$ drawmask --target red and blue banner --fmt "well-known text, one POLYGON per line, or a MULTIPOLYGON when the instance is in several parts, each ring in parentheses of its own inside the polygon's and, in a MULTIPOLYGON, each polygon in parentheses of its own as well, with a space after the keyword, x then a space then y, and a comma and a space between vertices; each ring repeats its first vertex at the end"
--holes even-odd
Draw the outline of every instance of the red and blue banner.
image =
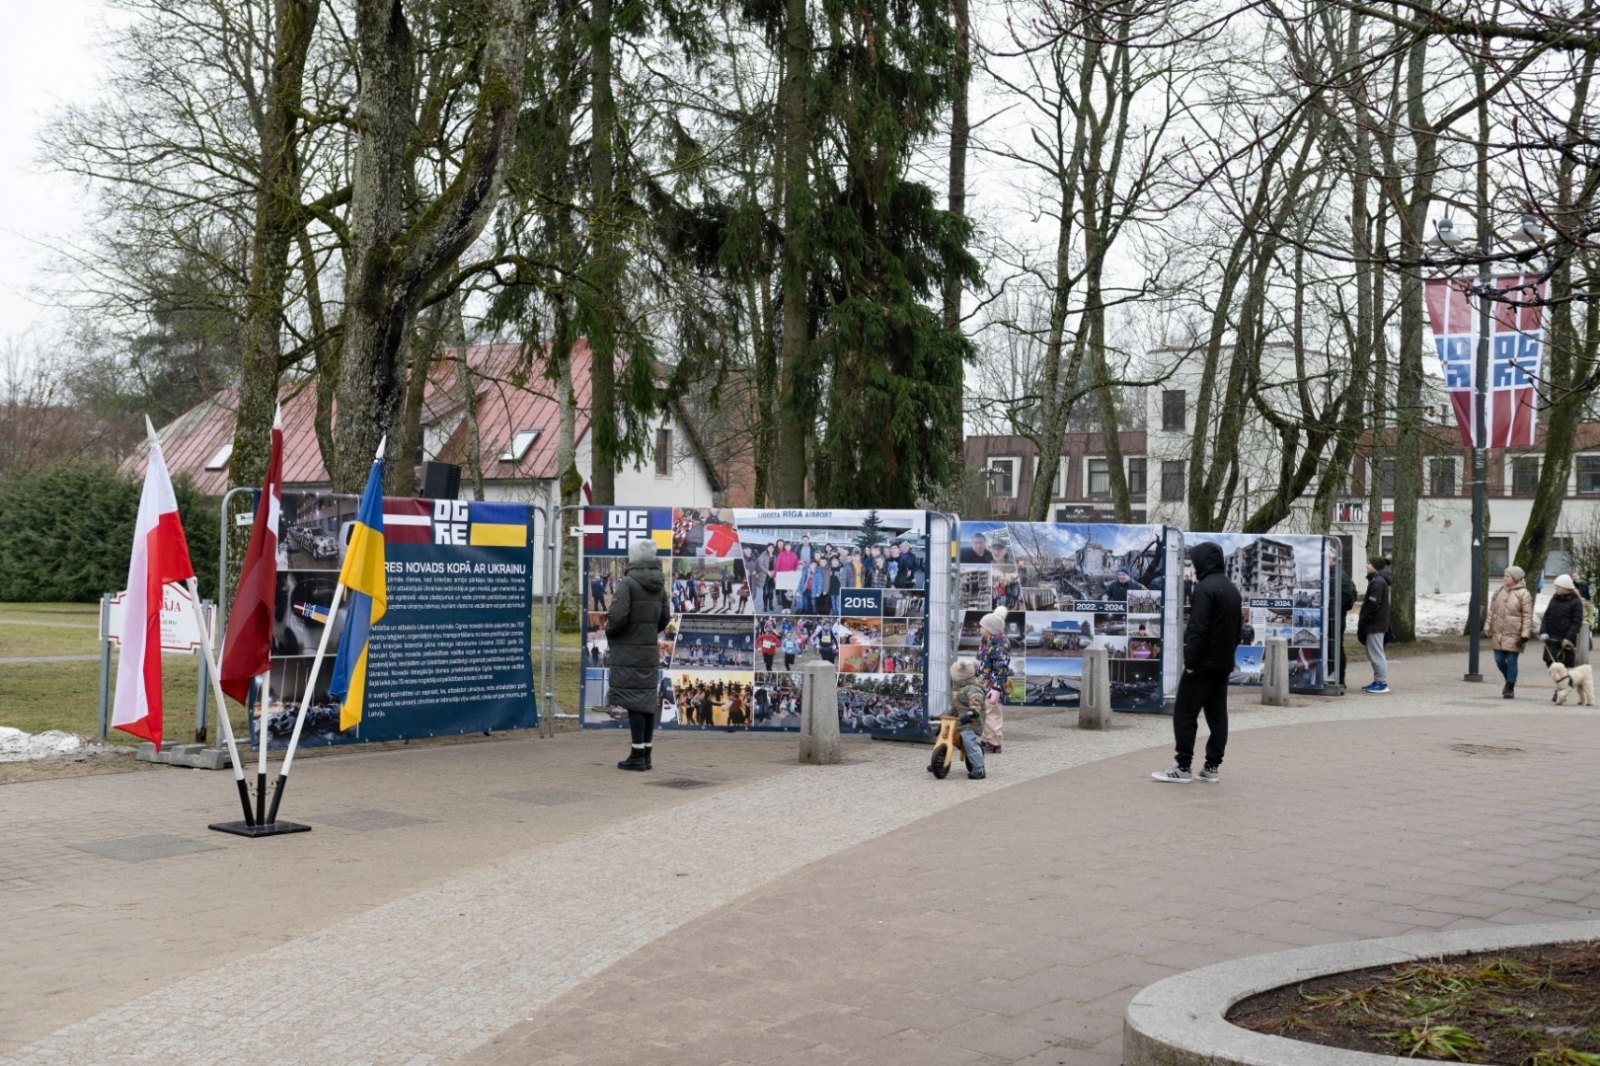
POLYGON ((1494 448, 1534 446, 1537 420, 1535 386, 1542 369, 1543 307, 1548 281, 1534 275, 1503 275, 1491 280, 1498 295, 1490 298, 1489 378, 1485 385, 1484 423, 1488 439, 1476 440, 1475 375, 1483 297, 1474 293, 1475 281, 1469 278, 1427 280, 1424 296, 1443 377, 1465 446, 1494 448))

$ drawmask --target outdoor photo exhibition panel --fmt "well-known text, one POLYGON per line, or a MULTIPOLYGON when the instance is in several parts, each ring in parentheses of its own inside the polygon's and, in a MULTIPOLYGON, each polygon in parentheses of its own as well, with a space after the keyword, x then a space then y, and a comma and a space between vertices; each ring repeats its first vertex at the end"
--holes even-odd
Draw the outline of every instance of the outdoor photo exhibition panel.
POLYGON ((1230 683, 1236 685, 1261 685, 1266 640, 1276 637, 1287 639, 1291 690, 1299 692, 1319 692, 1326 686, 1328 604, 1337 600, 1335 568, 1339 542, 1321 535, 1185 533, 1184 584, 1184 610, 1186 619, 1195 575, 1187 553, 1202 541, 1216 543, 1224 553, 1226 575, 1239 589, 1242 605, 1241 638, 1230 683))
POLYGON ((930 685, 930 670, 947 670, 950 521, 943 516, 904 510, 783 510, 596 507, 583 509, 583 587, 585 618, 582 723, 585 727, 626 727, 626 713, 609 705, 606 615, 626 568, 629 544, 647 538, 658 546, 674 619, 660 639, 660 724, 666 728, 797 730, 800 722, 803 665, 819 661, 836 664, 841 729, 858 732, 915 734, 927 731, 930 694, 941 699, 948 685, 930 685))
POLYGON ((1097 646, 1108 651, 1112 706, 1116 710, 1161 712, 1164 692, 1165 573, 1176 534, 1159 525, 1134 525, 961 521, 959 528, 959 655, 978 657, 981 643, 979 619, 996 608, 1004 608, 1011 677, 1003 701, 1008 704, 1065 708, 1079 706, 1084 650, 1097 646))
POLYGON ((387 611, 371 631, 364 713, 360 725, 339 732, 340 707, 327 693, 344 621, 345 605, 332 620, 327 615, 360 499, 354 495, 284 492, 282 504, 271 674, 264 704, 270 745, 286 745, 324 624, 334 625, 300 741, 315 745, 370 742, 524 728, 537 724, 531 664, 532 561, 529 506, 520 503, 384 498, 387 611))

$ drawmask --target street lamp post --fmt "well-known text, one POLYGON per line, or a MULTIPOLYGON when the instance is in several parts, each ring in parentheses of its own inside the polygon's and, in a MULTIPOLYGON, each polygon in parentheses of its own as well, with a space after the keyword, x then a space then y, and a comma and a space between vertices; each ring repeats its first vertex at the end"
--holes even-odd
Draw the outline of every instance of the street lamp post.
POLYGON ((1487 226, 1479 225, 1479 249, 1482 260, 1478 277, 1479 297, 1478 331, 1474 379, 1474 421, 1471 586, 1469 609, 1469 662, 1464 681, 1480 682, 1484 679, 1480 669, 1480 634, 1485 591, 1483 565, 1485 528, 1487 457, 1486 406, 1490 338, 1491 312, 1487 291, 1493 280, 1489 259, 1491 236, 1487 226))

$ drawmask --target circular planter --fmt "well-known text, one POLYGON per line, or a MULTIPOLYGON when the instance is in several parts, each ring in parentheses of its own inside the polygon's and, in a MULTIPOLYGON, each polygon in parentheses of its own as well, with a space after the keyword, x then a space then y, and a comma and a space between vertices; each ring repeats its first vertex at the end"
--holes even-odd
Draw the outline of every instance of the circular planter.
POLYGON ((1123 1037, 1124 1066, 1397 1066, 1402 1063, 1415 1066, 1419 1060, 1354 1051, 1254 1032, 1228 1023, 1226 1013, 1238 1002, 1261 993, 1327 975, 1419 960, 1538 945, 1567 943, 1600 938, 1600 921, 1593 920, 1485 928, 1324 945, 1240 959, 1181 974, 1151 985, 1136 996, 1126 1011, 1123 1037))

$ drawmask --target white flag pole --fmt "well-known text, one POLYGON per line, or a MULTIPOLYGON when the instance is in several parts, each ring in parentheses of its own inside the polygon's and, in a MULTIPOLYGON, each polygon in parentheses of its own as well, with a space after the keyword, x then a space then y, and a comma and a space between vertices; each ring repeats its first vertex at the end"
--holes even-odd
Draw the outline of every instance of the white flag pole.
POLYGON ((220 685, 220 674, 212 643, 214 635, 212 627, 207 624, 198 591, 197 579, 191 575, 187 583, 197 614, 197 623, 202 639, 202 647, 211 681, 213 693, 217 703, 220 728, 228 750, 247 825, 254 824, 250 808, 249 796, 236 739, 233 732, 225 696, 220 685))
MULTIPOLYGON (((333 628, 346 587, 341 580, 336 586, 329 609, 329 615, 324 627, 306 684, 283 762, 274 785, 272 802, 266 817, 266 824, 275 823, 277 812, 292 764, 315 685, 325 654, 330 632, 333 628)), ((381 439, 377 452, 376 460, 383 459, 387 437, 386 433, 381 439)))

